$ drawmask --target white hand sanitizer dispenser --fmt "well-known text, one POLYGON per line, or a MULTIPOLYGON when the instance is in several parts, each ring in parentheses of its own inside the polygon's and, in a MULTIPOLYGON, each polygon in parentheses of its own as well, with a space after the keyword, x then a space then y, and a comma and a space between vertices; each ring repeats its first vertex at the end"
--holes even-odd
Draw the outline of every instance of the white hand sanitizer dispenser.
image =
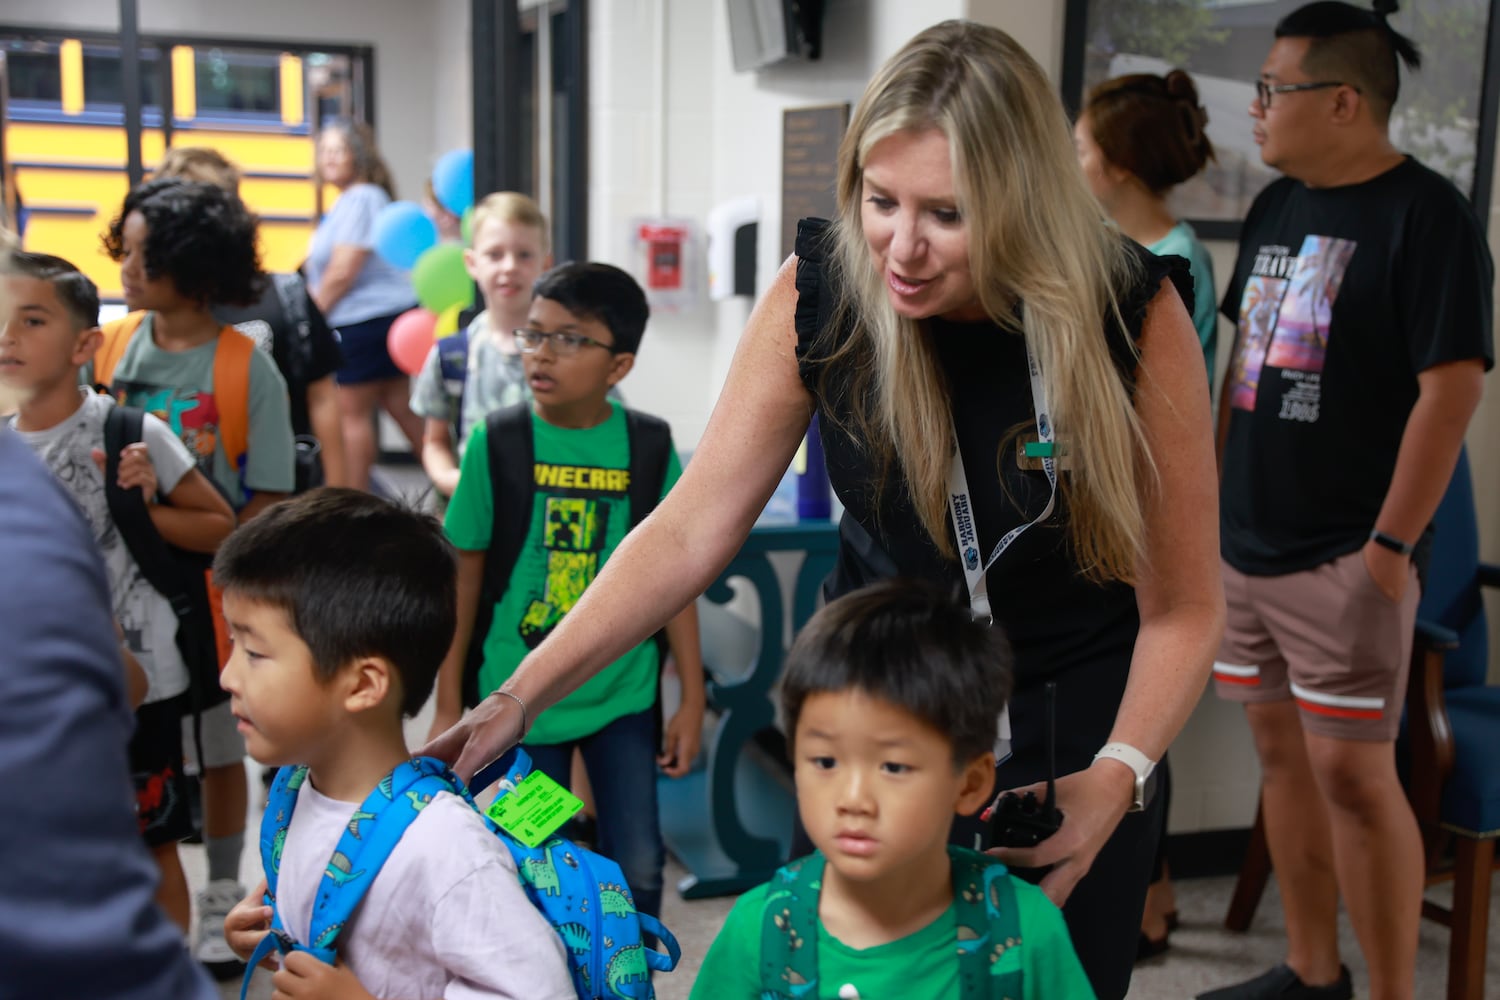
POLYGON ((743 196, 720 204, 709 212, 706 225, 708 246, 709 297, 716 301, 739 295, 754 296, 758 221, 760 216, 760 200, 753 196, 743 196))

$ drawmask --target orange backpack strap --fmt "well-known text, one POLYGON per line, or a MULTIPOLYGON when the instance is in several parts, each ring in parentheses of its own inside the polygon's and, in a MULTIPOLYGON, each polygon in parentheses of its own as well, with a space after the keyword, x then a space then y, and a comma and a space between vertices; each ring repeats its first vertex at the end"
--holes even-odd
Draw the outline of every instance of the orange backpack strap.
POLYGON ((213 391, 219 415, 219 434, 224 453, 231 466, 243 476, 249 431, 249 386, 252 357, 257 348, 253 340, 232 326, 226 325, 221 329, 215 353, 213 376, 213 391))
POLYGON ((137 311, 102 325, 103 340, 96 352, 94 360, 94 382, 105 387, 111 386, 114 372, 131 339, 146 315, 145 311, 137 311))

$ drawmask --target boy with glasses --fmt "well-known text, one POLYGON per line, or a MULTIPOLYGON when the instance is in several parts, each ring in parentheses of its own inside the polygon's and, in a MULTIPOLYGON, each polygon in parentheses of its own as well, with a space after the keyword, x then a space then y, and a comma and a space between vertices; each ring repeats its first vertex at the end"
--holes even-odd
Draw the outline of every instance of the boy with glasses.
MULTIPOLYGON (((458 629, 438 679, 436 734, 456 724, 463 708, 496 691, 570 610, 627 533, 674 484, 682 471, 665 423, 610 400, 610 390, 631 370, 649 312, 643 291, 627 273, 604 263, 567 263, 544 274, 535 285, 526 327, 515 331, 531 402, 496 412, 472 430, 444 527, 458 551, 458 629)), ((698 750, 704 707, 704 687, 696 610, 690 603, 664 630, 682 682, 682 704, 659 738, 657 697, 660 651, 654 640, 633 647, 539 719, 522 740, 537 768, 567 786, 573 749, 579 747, 597 801, 600 852, 620 863, 640 912, 659 915, 664 854, 658 822, 655 785, 657 765, 674 778, 687 773, 698 750)))
POLYGON ((1262 810, 1290 938, 1285 963, 1247 982, 1203 994, 1200 1000, 1255 1000, 1268 997, 1344 1000, 1353 994, 1349 971, 1339 963, 1336 916, 1341 897, 1368 963, 1370 998, 1412 997, 1424 868, 1419 833, 1396 773, 1393 747, 1404 698, 1420 586, 1413 563, 1455 464, 1492 355, 1491 262, 1483 231, 1463 195, 1448 181, 1392 146, 1387 123, 1399 89, 1398 57, 1413 69, 1420 63, 1414 44, 1387 24, 1396 4, 1384 0, 1372 11, 1333 1, 1305 5, 1280 21, 1250 111, 1263 161, 1288 175, 1266 188, 1250 209, 1221 311, 1240 325, 1221 403, 1221 547, 1228 618, 1214 674, 1220 696, 1244 703, 1262 766, 1262 810))

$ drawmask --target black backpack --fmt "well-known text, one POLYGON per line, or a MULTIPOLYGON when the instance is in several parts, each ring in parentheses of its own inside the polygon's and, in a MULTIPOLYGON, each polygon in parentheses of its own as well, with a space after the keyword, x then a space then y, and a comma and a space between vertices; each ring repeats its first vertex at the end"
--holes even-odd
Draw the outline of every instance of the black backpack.
POLYGON ((230 697, 219 685, 219 659, 207 582, 213 556, 180 549, 163 539, 152 522, 140 489, 121 489, 118 483, 118 465, 125 446, 141 441, 145 414, 142 409, 118 404, 110 407, 104 424, 105 492, 110 516, 129 553, 148 583, 168 600, 177 618, 176 644, 190 677, 189 699, 194 716, 230 697))
MULTIPOLYGON (((533 477, 534 455, 531 402, 523 402, 491 413, 486 419, 486 433, 493 502, 491 541, 486 557, 475 623, 466 656, 463 680, 463 703, 468 708, 479 702, 478 680, 485 638, 491 626, 494 608, 503 595, 530 528, 535 490, 533 477)), ((659 418, 626 408, 630 480, 627 490, 631 530, 655 509, 661 497, 672 450, 670 426, 659 418)), ((665 643, 663 632, 655 637, 659 647, 665 643)))

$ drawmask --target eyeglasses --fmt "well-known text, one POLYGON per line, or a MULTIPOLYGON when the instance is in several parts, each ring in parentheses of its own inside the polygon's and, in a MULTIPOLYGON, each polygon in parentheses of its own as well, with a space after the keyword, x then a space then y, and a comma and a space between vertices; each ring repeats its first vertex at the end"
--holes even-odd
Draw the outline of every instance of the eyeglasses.
MULTIPOLYGON (((1326 81, 1282 84, 1274 85, 1268 84, 1263 80, 1257 79, 1255 83, 1257 101, 1262 109, 1267 109, 1271 107, 1274 95, 1340 87, 1347 85, 1340 81, 1326 81)), ((1350 86, 1359 93, 1359 88, 1350 86)))
POLYGON ((550 342, 553 352, 559 356, 571 356, 576 354, 584 347, 590 345, 601 348, 614 353, 614 347, 585 335, 561 332, 546 332, 532 329, 523 328, 513 331, 521 352, 534 353, 539 351, 544 343, 550 342))

